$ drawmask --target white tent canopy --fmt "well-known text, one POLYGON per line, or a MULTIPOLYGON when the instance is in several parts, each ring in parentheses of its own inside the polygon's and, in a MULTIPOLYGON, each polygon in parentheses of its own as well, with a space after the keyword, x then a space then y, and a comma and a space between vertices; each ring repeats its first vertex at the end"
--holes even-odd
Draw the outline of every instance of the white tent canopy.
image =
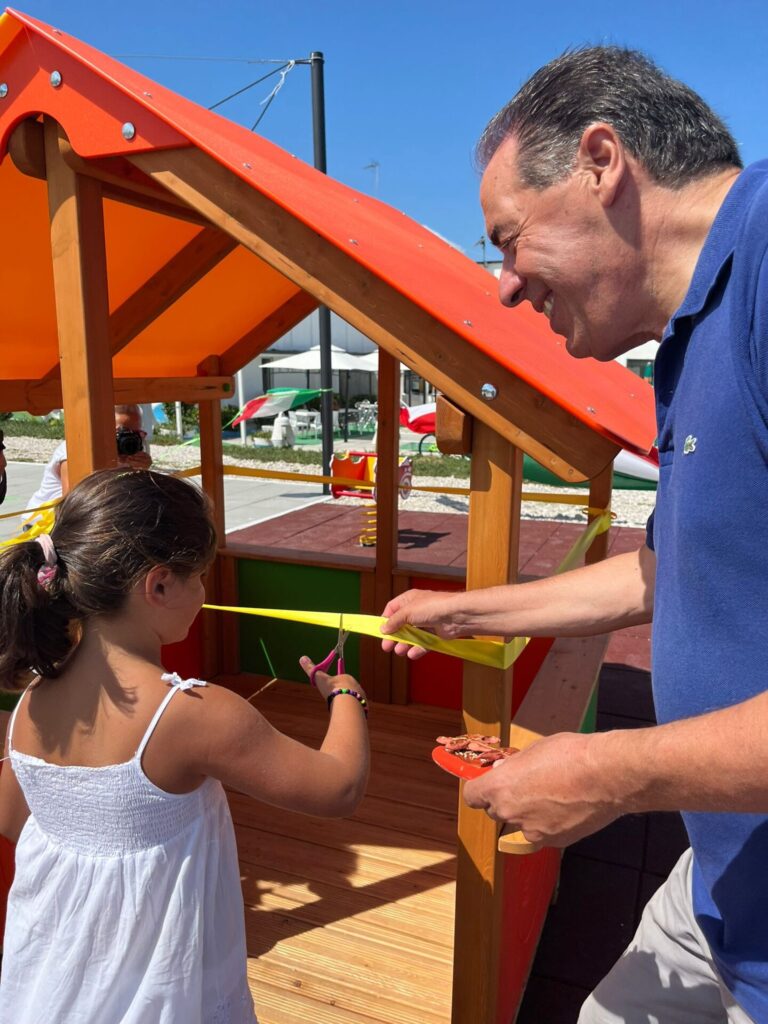
MULTIPOLYGON (((265 369, 274 370, 319 371, 321 367, 320 358, 320 346, 316 345, 305 351, 301 352, 263 364, 265 369)), ((371 372, 370 368, 363 364, 363 357, 355 356, 336 346, 332 346, 332 371, 358 371, 371 372)))

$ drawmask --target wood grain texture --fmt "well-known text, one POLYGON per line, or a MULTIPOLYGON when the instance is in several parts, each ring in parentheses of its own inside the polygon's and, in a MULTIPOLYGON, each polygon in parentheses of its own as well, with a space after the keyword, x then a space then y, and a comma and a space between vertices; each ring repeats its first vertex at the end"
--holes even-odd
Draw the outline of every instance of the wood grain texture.
MULTIPOLYGON (((350 820, 319 819, 267 807, 242 794, 228 793, 235 823, 246 912, 249 981, 261 1024, 448 1024, 450 1017, 456 855, 455 816, 457 782, 433 766, 429 754, 437 735, 458 728, 458 712, 414 706, 407 708, 373 703, 369 721, 373 760, 371 785, 365 799, 350 820)), ((280 682, 253 701, 275 727, 312 746, 320 745, 327 723, 327 712, 317 693, 306 685, 280 682)), ((219 678, 241 692, 257 690, 260 676, 219 678)))
POLYGON ((436 444, 441 453, 446 454, 462 455, 469 454, 472 448, 472 417, 450 401, 444 396, 440 395, 437 399, 436 406, 436 444))
MULTIPOLYGON (((452 1021, 457 1024, 472 1020, 480 1024, 496 1024, 504 872, 498 846, 498 825, 484 813, 459 802, 458 824, 459 837, 455 937, 456 951, 452 1021)), ((474 422, 467 562, 467 588, 472 589, 513 582, 517 579, 520 524, 520 496, 522 485, 522 452, 479 421, 474 422)), ((463 676, 463 718, 465 731, 499 735, 506 745, 509 736, 513 670, 500 671, 466 663, 463 676)))
POLYGON ((70 485, 74 485, 96 469, 116 464, 117 456, 114 433, 114 404, 109 329, 107 274, 102 199, 98 183, 79 176, 64 162, 59 151, 60 127, 48 119, 45 124, 45 142, 53 272, 61 373, 62 404, 66 407, 65 431, 70 485))

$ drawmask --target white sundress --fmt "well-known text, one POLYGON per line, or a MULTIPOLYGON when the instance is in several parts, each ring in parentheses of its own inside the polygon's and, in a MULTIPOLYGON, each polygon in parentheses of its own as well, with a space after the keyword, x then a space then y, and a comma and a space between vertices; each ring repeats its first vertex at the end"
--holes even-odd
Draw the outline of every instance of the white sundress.
POLYGON ((166 706, 178 691, 207 684, 198 680, 182 680, 175 674, 162 676, 172 687, 158 708, 132 760, 103 767, 59 766, 12 749, 14 713, 9 726, 9 759, 32 812, 22 830, 16 850, 16 873, 9 897, 0 988, 0 1023, 6 1024, 254 1024, 256 1018, 247 982, 244 911, 233 825, 223 787, 211 777, 190 794, 170 794, 155 786, 143 772, 140 757, 166 706))

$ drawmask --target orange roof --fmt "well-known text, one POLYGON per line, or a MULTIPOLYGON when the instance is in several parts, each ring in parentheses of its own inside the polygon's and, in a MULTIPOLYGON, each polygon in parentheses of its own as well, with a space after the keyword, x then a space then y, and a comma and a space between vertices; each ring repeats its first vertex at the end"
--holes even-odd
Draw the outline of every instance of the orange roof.
MULTIPOLYGON (((6 156, 11 133, 21 121, 46 115, 61 123, 77 156, 92 160, 187 147, 197 148, 390 287, 462 339, 600 434, 630 449, 647 451, 654 438, 655 426, 651 388, 617 364, 572 359, 545 319, 527 306, 508 311, 499 305, 494 280, 481 268, 402 213, 325 176, 259 136, 175 94, 73 38, 10 9, 0 19, 0 83, 8 90, 0 102, 0 219, 4 226, 5 258, 0 283, 0 380, 35 379, 49 372, 58 360, 46 183, 21 173, 6 156), (135 137, 126 141, 120 129, 128 121, 135 126, 135 137), (51 85, 51 72, 59 71, 61 85, 51 85)), ((115 377, 195 376, 198 364, 209 354, 223 354, 301 290, 291 280, 240 245, 222 259, 114 356, 115 377)), ((106 199, 105 216, 110 308, 113 312, 201 231, 199 225, 106 199)), ((237 349, 248 361, 256 351, 237 349)))

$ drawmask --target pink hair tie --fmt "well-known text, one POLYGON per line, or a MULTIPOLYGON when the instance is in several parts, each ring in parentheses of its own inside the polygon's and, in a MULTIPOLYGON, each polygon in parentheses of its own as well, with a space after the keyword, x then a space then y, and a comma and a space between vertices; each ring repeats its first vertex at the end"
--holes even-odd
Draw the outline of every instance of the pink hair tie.
POLYGON ((37 573, 37 582, 44 589, 48 589, 51 584, 56 578, 58 574, 58 558, 53 541, 49 534, 41 534, 35 539, 42 548, 45 560, 43 566, 41 566, 37 573))

